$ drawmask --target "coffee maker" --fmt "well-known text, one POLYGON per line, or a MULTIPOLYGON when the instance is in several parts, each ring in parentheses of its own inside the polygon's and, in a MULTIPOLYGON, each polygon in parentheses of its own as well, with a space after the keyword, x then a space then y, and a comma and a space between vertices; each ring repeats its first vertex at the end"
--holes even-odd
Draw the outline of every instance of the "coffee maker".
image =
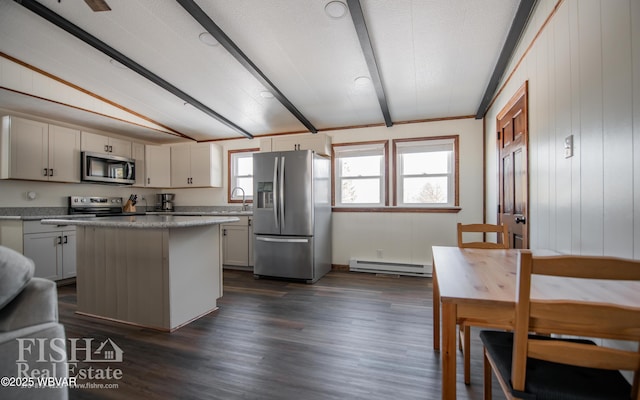
POLYGON ((168 193, 161 193, 156 195, 156 211, 170 212, 174 211, 174 205, 173 201, 176 194, 168 193))

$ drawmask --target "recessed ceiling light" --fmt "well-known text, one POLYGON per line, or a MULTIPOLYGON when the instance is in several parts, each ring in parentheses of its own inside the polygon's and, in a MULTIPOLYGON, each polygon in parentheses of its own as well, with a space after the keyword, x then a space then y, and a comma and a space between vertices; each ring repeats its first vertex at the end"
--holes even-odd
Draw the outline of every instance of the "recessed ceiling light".
POLYGON ((260 92, 260 96, 266 99, 273 99, 274 97, 273 93, 267 90, 265 90, 260 92))
POLYGON ((199 35, 199 40, 206 45, 214 47, 219 45, 219 42, 208 32, 204 32, 199 35))
POLYGON ((358 87, 362 87, 366 86, 370 84, 371 80, 368 76, 360 76, 354 79, 354 81, 355 85, 358 87))
POLYGON ((347 8, 346 4, 341 1, 331 1, 325 5, 325 13, 330 17, 334 19, 339 19, 343 17, 347 14, 347 8))

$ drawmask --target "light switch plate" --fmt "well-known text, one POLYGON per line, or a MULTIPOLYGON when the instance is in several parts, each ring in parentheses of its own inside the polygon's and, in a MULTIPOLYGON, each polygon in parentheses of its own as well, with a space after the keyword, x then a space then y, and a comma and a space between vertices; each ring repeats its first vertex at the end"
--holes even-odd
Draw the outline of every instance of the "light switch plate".
POLYGON ((565 138, 564 143, 564 156, 565 158, 569 158, 573 156, 573 135, 570 135, 565 138))

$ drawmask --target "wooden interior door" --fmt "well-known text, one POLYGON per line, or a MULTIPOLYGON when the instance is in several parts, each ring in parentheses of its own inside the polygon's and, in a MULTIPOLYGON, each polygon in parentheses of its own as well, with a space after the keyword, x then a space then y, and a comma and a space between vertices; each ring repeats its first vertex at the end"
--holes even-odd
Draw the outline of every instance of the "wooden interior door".
POLYGON ((528 151, 528 124, 527 83, 525 83, 497 116, 497 143, 499 158, 499 205, 498 214, 499 222, 508 225, 509 233, 509 247, 514 248, 529 248, 528 235, 528 151))

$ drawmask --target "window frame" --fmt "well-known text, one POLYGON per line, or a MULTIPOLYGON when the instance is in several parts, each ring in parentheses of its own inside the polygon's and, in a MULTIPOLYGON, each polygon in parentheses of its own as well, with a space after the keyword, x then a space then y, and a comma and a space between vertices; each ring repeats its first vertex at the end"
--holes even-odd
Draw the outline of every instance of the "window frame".
MULTIPOLYGON (((394 186, 393 190, 394 194, 393 206, 404 210, 408 209, 435 210, 447 210, 459 208, 459 135, 448 135, 446 136, 439 136, 412 138, 392 139, 394 163, 394 186), (452 177, 453 181, 449 186, 453 191, 452 195, 453 201, 446 204, 430 203, 432 204, 423 204, 419 203, 414 205, 410 204, 402 204, 398 205, 398 200, 403 198, 400 192, 402 185, 399 183, 403 176, 400 169, 398 147, 402 147, 402 145, 398 146, 399 143, 417 142, 422 142, 428 146, 428 141, 437 142, 441 142, 445 140, 453 140, 453 171, 448 174, 452 177)), ((439 143, 433 145, 441 145, 439 143)))
MULTIPOLYGON (((235 173, 237 164, 235 161, 238 156, 247 157, 246 153, 251 153, 251 157, 255 153, 259 152, 261 150, 258 148, 252 148, 248 149, 228 150, 227 181, 228 182, 227 189, 227 199, 228 203, 242 203, 242 192, 238 191, 235 197, 232 197, 232 189, 237 186, 236 184, 238 176, 235 173)), ((253 195, 249 196, 245 196, 245 203, 253 203, 253 195)))
POLYGON ((332 179, 333 183, 331 189, 331 203, 334 211, 344 210, 349 211, 369 211, 389 206, 389 140, 378 140, 376 141, 353 142, 343 143, 338 143, 332 144, 332 179), (336 148, 345 147, 359 147, 374 146, 381 145, 383 153, 381 172, 381 189, 384 192, 381 197, 382 204, 378 203, 370 206, 366 204, 360 203, 354 205, 336 204, 336 200, 338 193, 337 188, 339 183, 338 162, 339 157, 336 156, 336 148))

